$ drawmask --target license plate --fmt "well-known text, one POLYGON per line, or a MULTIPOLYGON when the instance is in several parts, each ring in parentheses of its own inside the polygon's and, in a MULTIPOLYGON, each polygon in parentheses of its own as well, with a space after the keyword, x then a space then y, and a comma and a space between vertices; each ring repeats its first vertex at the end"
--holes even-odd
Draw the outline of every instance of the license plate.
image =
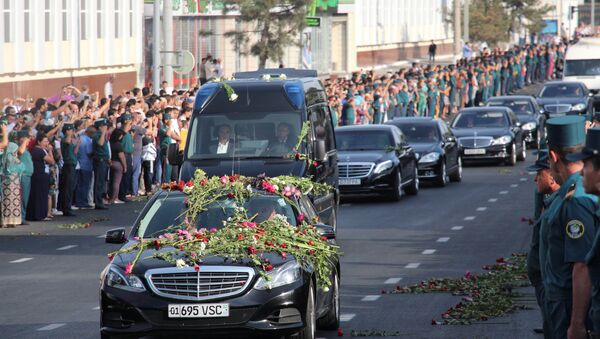
POLYGON ((339 179, 339 185, 360 185, 361 183, 360 179, 339 179))
POLYGON ((168 304, 168 318, 208 318, 229 317, 229 304, 168 304))
POLYGON ((486 150, 484 149, 465 149, 464 152, 465 155, 482 155, 486 154, 486 150))

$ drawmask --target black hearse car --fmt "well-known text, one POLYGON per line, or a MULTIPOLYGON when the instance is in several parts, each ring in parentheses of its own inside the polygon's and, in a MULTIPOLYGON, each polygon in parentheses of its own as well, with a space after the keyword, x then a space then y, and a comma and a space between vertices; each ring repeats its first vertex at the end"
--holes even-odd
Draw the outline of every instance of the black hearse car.
MULTIPOLYGON (((247 176, 256 176, 262 174, 270 176, 288 175, 311 178, 315 181, 325 183, 337 188, 338 182, 336 143, 331 115, 323 85, 316 77, 316 71, 289 69, 265 69, 254 72, 243 72, 234 74, 235 80, 208 83, 201 87, 196 97, 180 174, 181 180, 190 180, 198 167, 210 176, 236 173, 247 176), (298 150, 294 149, 298 142, 298 138, 305 123, 308 123, 308 142, 302 141, 298 150), (295 152, 308 155, 309 162, 294 157, 295 152)), ((311 197, 322 221, 335 227, 338 198, 337 190, 333 193, 318 197, 311 197)))
POLYGON ((488 100, 486 104, 488 106, 501 106, 510 108, 516 115, 521 125, 526 142, 532 146, 539 147, 541 141, 544 137, 545 123, 546 118, 542 110, 538 105, 534 97, 525 95, 512 95, 510 96, 505 96, 493 97, 488 100))
MULTIPOLYGON (((140 337, 146 335, 167 335, 171 337, 179 337, 183 335, 232 337, 272 336, 277 337, 299 333, 300 339, 313 339, 316 328, 337 329, 339 325, 340 297, 339 293, 340 275, 339 259, 332 263, 331 286, 328 290, 319 286, 312 268, 301 265, 291 256, 284 258, 277 254, 263 253, 275 268, 267 273, 270 277, 269 281, 262 277, 254 266, 241 263, 232 263, 223 257, 205 257, 199 271, 191 267, 175 267, 166 261, 151 257, 155 249, 143 251, 131 274, 125 274, 126 265, 133 260, 138 252, 117 254, 100 275, 100 317, 101 335, 103 339, 115 336, 140 337)), ((186 194, 179 192, 160 191, 146 205, 128 236, 124 228, 107 231, 106 242, 121 244, 126 247, 135 243, 137 237, 152 241, 167 231, 169 226, 183 221, 186 208, 185 202, 186 194)), ((310 200, 306 196, 297 197, 294 206, 277 195, 264 192, 248 199, 244 206, 259 222, 272 217, 286 217, 291 226, 296 226, 298 216, 302 213, 310 220, 316 218, 316 212, 310 200)), ((208 228, 223 228, 223 221, 233 214, 233 209, 237 207, 231 198, 216 202, 198 216, 198 225, 208 228)), ((335 232, 331 226, 315 225, 330 244, 335 245, 335 232)))
POLYGON ((457 138, 462 150, 462 157, 463 161, 478 161, 482 160, 497 161, 502 161, 512 166, 516 165, 517 160, 522 161, 526 159, 526 145, 521 125, 516 115, 509 108, 501 107, 475 107, 462 109, 452 122, 451 127, 454 134, 457 138))
POLYGON ((581 115, 586 116, 592 113, 592 109, 593 105, 592 100, 593 93, 586 87, 584 83, 576 81, 550 81, 545 83, 536 96, 537 101, 547 119, 558 116, 569 115, 581 115))
POLYGON ((419 187, 419 180, 416 154, 407 142, 401 130, 395 126, 387 125, 356 125, 336 128, 335 132, 338 141, 339 161, 339 186, 341 194, 348 195, 355 194, 374 193, 387 195, 393 200, 399 200, 404 192, 410 195, 418 195, 419 187))

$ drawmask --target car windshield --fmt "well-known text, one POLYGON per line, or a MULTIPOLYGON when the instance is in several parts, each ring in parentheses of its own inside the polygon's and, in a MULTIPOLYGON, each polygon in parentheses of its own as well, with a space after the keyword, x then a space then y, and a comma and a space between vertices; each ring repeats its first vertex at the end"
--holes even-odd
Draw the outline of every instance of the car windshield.
POLYGON ((540 98, 569 97, 583 97, 584 93, 580 85, 576 84, 550 84, 545 86, 542 90, 539 95, 540 98))
POLYGON ((390 132, 383 130, 379 130, 361 131, 355 130, 353 131, 336 131, 336 139, 338 150, 343 151, 379 150, 385 150, 394 146, 393 138, 390 132))
POLYGON ((498 106, 511 108, 514 113, 520 115, 530 115, 534 113, 534 109, 532 103, 526 100, 492 100, 488 102, 488 106, 498 106))
POLYGON ((496 112, 476 111, 474 112, 461 112, 455 120, 453 124, 453 128, 497 128, 508 127, 509 124, 504 113, 502 112, 496 112))
MULTIPOLYGON (((149 238, 156 237, 166 232, 169 227, 180 225, 183 222, 185 215, 184 195, 179 194, 175 195, 171 194, 164 197, 160 197, 154 201, 152 205, 143 216, 137 226, 138 227, 137 236, 145 238, 149 238)), ((296 219, 293 208, 281 197, 273 195, 265 195, 263 196, 255 196, 246 201, 244 206, 247 210, 248 216, 256 216, 254 221, 261 222, 277 214, 285 216, 291 225, 296 226, 296 219)), ((230 199, 225 199, 211 204, 206 211, 200 214, 197 219, 196 227, 209 229, 214 228, 218 229, 223 227, 223 221, 234 214, 235 201, 230 199)))
POLYGON ((565 76, 595 76, 600 75, 600 60, 596 59, 590 59, 588 60, 566 60, 564 69, 565 73, 565 76))
POLYGON ((401 129, 406 138, 409 143, 434 143, 440 141, 440 135, 437 126, 433 124, 399 124, 395 126, 397 126, 401 129))
POLYGON ((246 112, 242 113, 202 114, 194 116, 191 126, 187 152, 188 158, 194 160, 200 159, 227 158, 252 158, 267 157, 282 158, 291 154, 297 143, 301 128, 301 121, 300 114, 295 112, 246 112))

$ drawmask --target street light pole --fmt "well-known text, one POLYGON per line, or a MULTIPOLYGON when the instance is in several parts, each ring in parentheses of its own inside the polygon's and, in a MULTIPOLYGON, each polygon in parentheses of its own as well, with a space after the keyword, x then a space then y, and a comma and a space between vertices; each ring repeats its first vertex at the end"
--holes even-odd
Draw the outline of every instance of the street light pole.
MULTIPOLYGON (((173 38, 173 17, 171 0, 163 0, 163 17, 164 35, 164 51, 174 51, 173 38)), ((175 88, 173 81, 173 70, 172 53, 166 53, 165 56, 164 75, 164 79, 170 87, 175 88)))
POLYGON ((595 0, 592 0, 591 3, 591 16, 590 20, 591 24, 592 35, 595 36, 596 33, 595 28, 595 0))
POLYGON ((159 94, 160 86, 160 67, 161 63, 160 44, 160 1, 155 0, 153 6, 153 65, 152 74, 153 90, 154 94, 159 94))
MULTIPOLYGON (((471 0, 463 0, 464 2, 463 4, 464 8, 463 6, 464 15, 463 13, 464 18, 463 25, 464 23, 463 31, 464 29, 463 35, 464 33, 463 39, 465 43, 469 41, 469 1, 471 0)), ((454 0, 457 1, 459 0, 454 0)))
POLYGON ((462 45, 461 47, 461 19, 460 4, 460 0, 454 0, 453 2, 454 32, 454 54, 456 58, 460 58, 462 45))

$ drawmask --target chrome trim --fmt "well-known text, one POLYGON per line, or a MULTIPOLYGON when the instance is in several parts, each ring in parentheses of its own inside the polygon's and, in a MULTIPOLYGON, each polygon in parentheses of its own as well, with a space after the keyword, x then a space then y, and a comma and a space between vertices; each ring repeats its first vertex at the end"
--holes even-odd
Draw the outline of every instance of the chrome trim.
POLYGON ((548 105, 544 105, 544 110, 550 113, 566 113, 570 111, 571 111, 572 105, 568 104, 546 104, 548 105))
MULTIPOLYGON (((188 267, 180 268, 174 267, 151 269, 147 270, 144 275, 147 282, 152 292, 161 297, 172 299, 198 301, 202 301, 225 298, 238 295, 248 290, 253 281, 256 274, 255 270, 249 267, 241 266, 213 266, 208 265, 201 266, 199 271, 196 273, 193 267, 188 267), (200 283, 200 279, 207 279, 211 276, 201 276, 208 273, 243 273, 225 277, 229 279, 244 278, 246 273, 248 276, 243 286, 232 292, 206 296, 200 296, 201 291, 199 286, 211 286, 215 285, 226 284, 226 282, 212 282, 200 283), (163 291, 179 291, 177 290, 164 287, 160 288, 155 285, 162 285, 160 284, 178 286, 195 286, 196 296, 185 296, 162 292, 163 291), (175 283, 155 283, 153 280, 153 275, 158 274, 181 274, 189 273, 185 276, 178 276, 166 278, 173 280, 188 280, 193 279, 196 281, 192 283, 177 282, 175 283)), ((205 292, 216 292, 233 289, 234 287, 223 288, 206 290, 205 292)), ((194 290, 188 290, 189 293, 194 290)))
POLYGON ((481 136, 475 137, 467 136, 469 137, 464 137, 458 138, 458 141, 461 146, 469 148, 478 148, 491 146, 493 139, 492 137, 485 137, 481 136), (471 142, 473 143, 469 142, 466 146, 465 144, 466 141, 473 141, 471 142))
POLYGON ((372 162, 338 162, 338 174, 339 178, 348 179, 356 179, 365 178, 369 176, 372 172, 376 164, 372 162), (359 175, 351 176, 351 166, 358 166, 362 168, 353 170, 356 172, 360 171, 359 175), (368 170, 365 169, 368 167, 368 170))

